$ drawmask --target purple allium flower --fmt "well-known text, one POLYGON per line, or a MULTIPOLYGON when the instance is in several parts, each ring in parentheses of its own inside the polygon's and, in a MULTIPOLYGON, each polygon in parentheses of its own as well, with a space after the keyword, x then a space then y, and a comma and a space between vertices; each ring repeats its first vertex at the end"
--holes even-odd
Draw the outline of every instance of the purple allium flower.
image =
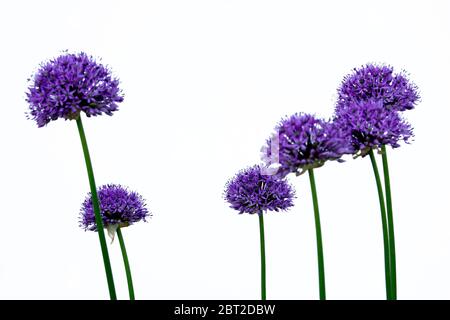
POLYGON ((383 145, 389 145, 394 148, 399 147, 399 141, 403 140, 407 143, 413 134, 411 126, 403 120, 399 113, 385 108, 382 101, 366 100, 368 101, 353 102, 341 108, 337 108, 335 116, 335 124, 345 130, 351 142, 353 153, 364 156, 372 149, 379 148, 383 145))
POLYGON ((285 210, 292 206, 295 193, 290 184, 284 179, 277 179, 276 177, 262 174, 260 166, 254 166, 241 171, 234 177, 227 182, 224 194, 225 200, 229 202, 231 208, 239 211, 239 213, 262 213, 266 211, 274 211, 285 210))
POLYGON ((94 58, 84 53, 65 54, 42 64, 31 80, 31 85, 28 89, 26 100, 29 104, 29 117, 37 122, 39 127, 43 127, 51 121, 59 118, 70 119, 76 119, 82 110, 89 117, 103 114, 112 115, 118 108, 117 104, 123 101, 123 95, 118 86, 120 81, 113 77, 110 70, 102 64, 96 62, 94 58))
MULTIPOLYGON (((292 172, 299 175, 309 169, 322 166, 328 160, 335 160, 342 161, 341 156, 351 151, 348 143, 348 139, 344 131, 333 123, 320 119, 308 114, 299 113, 285 119, 275 128, 278 135, 278 147, 277 149, 279 166, 277 176, 283 177, 292 172)), ((272 145, 273 136, 267 142, 262 151, 262 158, 265 163, 270 166, 273 159, 271 144, 272 145)))
POLYGON ((370 99, 381 100, 386 108, 401 111, 413 109, 420 98, 417 87, 407 79, 405 73, 393 75, 393 68, 389 66, 379 66, 369 64, 358 69, 354 69, 353 73, 345 77, 341 86, 338 90, 338 108, 344 105, 357 101, 362 101, 370 99))
MULTIPOLYGON (((98 195, 102 219, 105 228, 112 226, 126 227, 141 220, 145 221, 147 217, 151 215, 146 207, 145 200, 138 193, 131 191, 127 188, 120 185, 112 184, 108 184, 98 188, 98 195)), ((95 231, 97 230, 96 226, 91 194, 89 193, 82 205, 80 212, 80 226, 87 230, 95 231)))

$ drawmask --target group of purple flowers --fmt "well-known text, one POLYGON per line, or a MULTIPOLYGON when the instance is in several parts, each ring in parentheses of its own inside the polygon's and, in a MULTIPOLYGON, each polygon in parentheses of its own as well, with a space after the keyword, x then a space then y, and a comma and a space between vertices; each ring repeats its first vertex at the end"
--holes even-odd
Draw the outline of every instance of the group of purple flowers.
MULTIPOLYGON (((404 73, 397 73, 389 66, 370 64, 357 69, 345 78, 338 90, 338 98, 333 116, 327 120, 303 113, 297 113, 281 120, 275 129, 276 133, 267 140, 262 150, 262 164, 244 169, 226 183, 224 197, 231 207, 241 213, 257 214, 260 222, 261 250, 261 278, 262 298, 266 299, 265 270, 265 247, 263 213, 270 211, 282 211, 294 206, 295 191, 286 178, 291 172, 298 176, 308 171, 315 216, 318 254, 320 297, 325 300, 325 279, 322 242, 316 186, 313 171, 332 159, 341 162, 344 155, 349 154, 355 157, 370 155, 378 188, 385 243, 387 299, 396 299, 395 264, 395 251, 389 176, 385 146, 399 147, 401 140, 408 144, 413 135, 412 128, 401 116, 404 111, 413 109, 420 99, 417 88, 404 73), (373 150, 382 154, 385 183, 385 201, 373 150)), ((118 79, 113 77, 110 69, 84 53, 67 53, 43 63, 32 78, 27 93, 29 108, 28 117, 42 127, 59 118, 76 121, 84 154, 91 191, 83 202, 80 212, 80 226, 86 230, 98 231, 111 300, 117 298, 104 233, 104 228, 112 238, 117 233, 122 251, 131 300, 135 298, 128 258, 120 229, 146 219, 150 214, 141 195, 120 185, 110 184, 96 187, 91 161, 81 118, 82 114, 88 117, 105 114, 112 115, 124 99, 118 79)))
MULTIPOLYGON (((323 263, 319 213, 313 169, 321 167, 329 160, 343 161, 342 157, 347 154, 364 157, 375 150, 383 154, 385 146, 399 147, 401 141, 408 143, 413 136, 412 126, 403 119, 402 112, 413 109, 420 99, 417 87, 409 80, 404 72, 395 73, 391 66, 369 64, 357 69, 345 77, 338 91, 338 97, 333 115, 329 120, 318 118, 311 114, 297 113, 281 120, 275 129, 276 133, 269 138, 262 149, 262 164, 243 170, 227 182, 224 195, 231 207, 242 213, 256 213, 262 216, 263 212, 285 210, 293 206, 295 193, 286 178, 291 172, 298 176, 309 171, 316 219, 319 260, 319 271, 321 275, 321 298, 325 298, 325 285, 323 263)), ((393 268, 390 261, 389 268, 393 268)))
POLYGON ((117 299, 110 261, 103 228, 107 230, 112 240, 117 232, 124 261, 130 295, 130 299, 134 299, 134 292, 129 264, 121 229, 140 221, 144 221, 151 215, 142 196, 136 192, 130 191, 127 187, 116 184, 107 184, 96 188, 94 176, 85 134, 81 119, 81 113, 89 117, 105 114, 111 116, 118 108, 118 104, 124 101, 123 93, 119 88, 119 80, 113 76, 111 70, 106 66, 96 61, 94 57, 82 53, 65 53, 42 64, 30 80, 31 83, 26 94, 29 107, 28 117, 36 122, 39 127, 44 127, 50 122, 61 118, 67 120, 76 120, 84 153, 91 191, 82 204, 80 212, 80 226, 84 229, 98 232, 111 299, 117 299))
MULTIPOLYGON (((82 52, 78 54, 64 54, 42 64, 39 69, 32 78, 27 94, 27 101, 29 105, 29 117, 35 121, 40 128, 52 121, 61 118, 68 120, 77 120, 82 112, 88 117, 106 114, 111 116, 113 112, 118 110, 118 103, 123 102, 124 98, 123 94, 119 87, 119 80, 113 77, 110 69, 96 61, 93 57, 82 52)), ((127 187, 114 184, 108 184, 98 188, 98 193, 104 226, 115 225, 127 226, 146 218, 149 214, 144 199, 135 192, 129 191, 127 187)), ((80 216, 80 226, 87 230, 97 231, 91 197, 90 193, 82 205, 80 216)))
POLYGON ((408 143, 413 135, 412 126, 403 119, 401 112, 413 109, 419 100, 418 88, 406 78, 404 73, 394 74, 392 67, 369 64, 359 69, 355 69, 353 73, 347 76, 338 90, 338 99, 333 117, 329 120, 318 118, 310 114, 298 113, 281 120, 275 129, 278 141, 278 160, 276 174, 272 175, 264 174, 264 166, 273 166, 273 157, 272 138, 268 139, 262 153, 263 167, 254 166, 240 172, 227 183, 225 197, 232 207, 242 213, 260 213, 268 211, 284 210, 293 205, 294 192, 284 179, 289 173, 302 174, 309 169, 321 167, 326 161, 335 160, 342 162, 342 157, 347 154, 365 157, 370 150, 379 150, 384 144, 396 149, 401 141, 408 143), (267 199, 275 199, 278 201, 267 201, 267 199))

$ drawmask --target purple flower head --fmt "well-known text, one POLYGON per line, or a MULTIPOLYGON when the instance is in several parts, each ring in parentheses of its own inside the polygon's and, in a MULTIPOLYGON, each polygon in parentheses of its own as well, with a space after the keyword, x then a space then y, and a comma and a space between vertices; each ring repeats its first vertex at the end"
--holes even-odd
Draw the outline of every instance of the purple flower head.
POLYGON ((231 208, 239 211, 239 213, 262 213, 268 211, 274 211, 285 210, 293 205, 293 200, 295 196, 295 192, 289 183, 284 179, 277 179, 276 177, 262 174, 260 166, 254 166, 241 171, 234 177, 227 182, 224 194, 224 198, 229 203, 231 208))
MULTIPOLYGON (((147 217, 151 215, 146 207, 145 200, 138 193, 131 191, 121 185, 109 184, 98 188, 98 195, 102 219, 105 228, 116 225, 116 226, 125 227, 137 222, 141 220, 145 221, 147 217)), ((86 230, 95 231, 97 230, 96 226, 91 194, 89 193, 82 205, 80 212, 80 226, 86 230)))
POLYGON ((292 116, 281 121, 276 128, 277 135, 267 140, 266 144, 262 150, 262 159, 269 167, 274 161, 279 163, 278 176, 283 177, 292 172, 299 175, 309 169, 322 166, 328 160, 335 160, 342 161, 341 156, 351 151, 348 143, 348 139, 344 131, 333 123, 320 119, 308 114, 299 113, 292 116), (273 143, 276 137, 278 146, 274 150, 273 143))
POLYGON ((412 110, 420 99, 417 87, 407 79, 405 73, 393 75, 393 68, 389 66, 379 66, 369 64, 358 69, 354 69, 353 73, 345 77, 344 81, 338 91, 338 108, 351 103, 361 101, 372 99, 377 100, 381 100, 386 108, 398 111, 412 110))
POLYGON ((399 147, 399 142, 402 140, 408 143, 408 141, 413 135, 411 126, 401 118, 399 113, 385 108, 382 101, 366 100, 368 101, 353 102, 336 110, 335 119, 336 125, 344 129, 347 134, 353 149, 353 154, 365 156, 371 149, 379 148, 383 145, 389 145, 394 148, 399 147))
POLYGON ((94 58, 84 53, 72 54, 68 53, 42 64, 31 80, 31 84, 28 89, 26 101, 30 104, 28 117, 37 122, 38 127, 43 127, 51 121, 59 118, 68 119, 77 119, 82 111, 89 117, 103 114, 112 115, 118 108, 117 104, 123 101, 123 95, 118 86, 120 81, 113 77, 110 70, 102 64, 96 62, 94 58))

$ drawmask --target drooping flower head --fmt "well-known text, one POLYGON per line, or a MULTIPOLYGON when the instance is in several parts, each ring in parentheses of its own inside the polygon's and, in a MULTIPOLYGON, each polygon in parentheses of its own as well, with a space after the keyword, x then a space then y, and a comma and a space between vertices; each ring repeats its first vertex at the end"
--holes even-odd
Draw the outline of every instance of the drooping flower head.
POLYGON ((278 176, 283 177, 292 172, 298 175, 309 169, 319 167, 329 160, 335 160, 342 161, 340 156, 350 152, 347 136, 343 130, 331 122, 320 119, 308 114, 299 113, 282 120, 276 128, 276 135, 268 140, 262 151, 262 157, 264 162, 269 166, 275 158, 279 162, 278 176), (278 147, 274 149, 273 144, 274 138, 278 139, 277 143, 278 147), (276 152, 279 154, 272 154, 276 152))
POLYGON ((368 101, 353 102, 336 110, 334 123, 345 130, 349 139, 353 149, 352 153, 364 156, 372 149, 377 149, 384 145, 389 145, 394 148, 399 147, 399 142, 403 141, 407 143, 413 135, 411 126, 405 121, 404 121, 399 113, 385 108, 381 100, 366 100, 368 101))
MULTIPOLYGON (((140 194, 120 185, 114 184, 110 184, 99 187, 97 191, 102 219, 105 228, 112 226, 125 227, 142 220, 145 221, 150 215, 146 205, 145 201, 140 194)), ((80 226, 86 230, 95 231, 97 230, 94 213, 91 194, 89 193, 82 205, 80 212, 80 226)))
POLYGON ((381 66, 369 64, 358 69, 354 68, 354 72, 346 76, 341 86, 338 90, 338 108, 351 103, 372 99, 377 100, 381 100, 386 108, 398 111, 412 110, 420 99, 417 87, 412 83, 408 79, 404 73, 396 74, 393 73, 393 68, 389 66, 381 66))
POLYGON ((276 211, 285 210, 292 206, 295 193, 290 184, 284 179, 278 179, 274 176, 268 175, 264 175, 261 171, 261 167, 254 166, 241 171, 234 177, 227 182, 224 194, 224 198, 230 205, 230 207, 242 213, 262 213, 268 211, 276 211))
POLYGON ((89 117, 104 114, 110 115, 118 109, 118 103, 123 102, 123 95, 119 87, 119 80, 113 77, 110 70, 105 66, 99 63, 92 57, 84 53, 72 54, 68 53, 42 64, 34 76, 30 79, 31 83, 26 94, 29 107, 28 117, 36 121, 39 128, 43 127, 51 121, 59 118, 68 119, 76 119, 82 111, 89 117))

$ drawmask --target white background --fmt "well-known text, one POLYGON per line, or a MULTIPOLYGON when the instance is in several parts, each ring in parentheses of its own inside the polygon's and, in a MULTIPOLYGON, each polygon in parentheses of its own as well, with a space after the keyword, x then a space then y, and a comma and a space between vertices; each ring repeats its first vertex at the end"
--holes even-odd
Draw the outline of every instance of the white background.
MULTIPOLYGON (((343 77, 354 68, 368 62, 384 62, 408 71, 421 91, 422 103, 406 116, 415 128, 415 142, 389 152, 395 216, 398 268, 398 295, 400 299, 450 299, 449 133, 450 47, 450 1, 224 1, 2 1, 0 5, 0 90, 1 94, 0 223, 0 299, 108 299, 108 295, 97 235, 78 228, 79 207, 89 189, 83 157, 75 122, 58 120, 41 129, 25 118, 27 80, 43 60, 59 55, 62 50, 85 51, 103 59, 120 79, 126 98, 116 114, 84 120, 98 185, 111 182, 125 184, 144 195, 154 216, 149 223, 140 223, 124 230, 134 278, 136 295, 138 299, 259 299, 260 293, 259 229, 256 216, 238 215, 221 199, 225 182, 240 169, 259 162, 259 150, 280 117, 304 110, 327 118, 332 113, 338 87, 343 77)), ((369 158, 352 160, 349 156, 344 164, 330 163, 316 171, 323 230, 328 298, 333 299, 383 299, 385 295, 381 225, 375 185, 369 158)), ((307 176, 290 178, 299 194, 292 211, 266 215, 268 299, 318 299, 316 250, 313 215, 307 176)), ((127 299, 126 283, 118 242, 112 243, 110 250, 119 299, 127 299)))

